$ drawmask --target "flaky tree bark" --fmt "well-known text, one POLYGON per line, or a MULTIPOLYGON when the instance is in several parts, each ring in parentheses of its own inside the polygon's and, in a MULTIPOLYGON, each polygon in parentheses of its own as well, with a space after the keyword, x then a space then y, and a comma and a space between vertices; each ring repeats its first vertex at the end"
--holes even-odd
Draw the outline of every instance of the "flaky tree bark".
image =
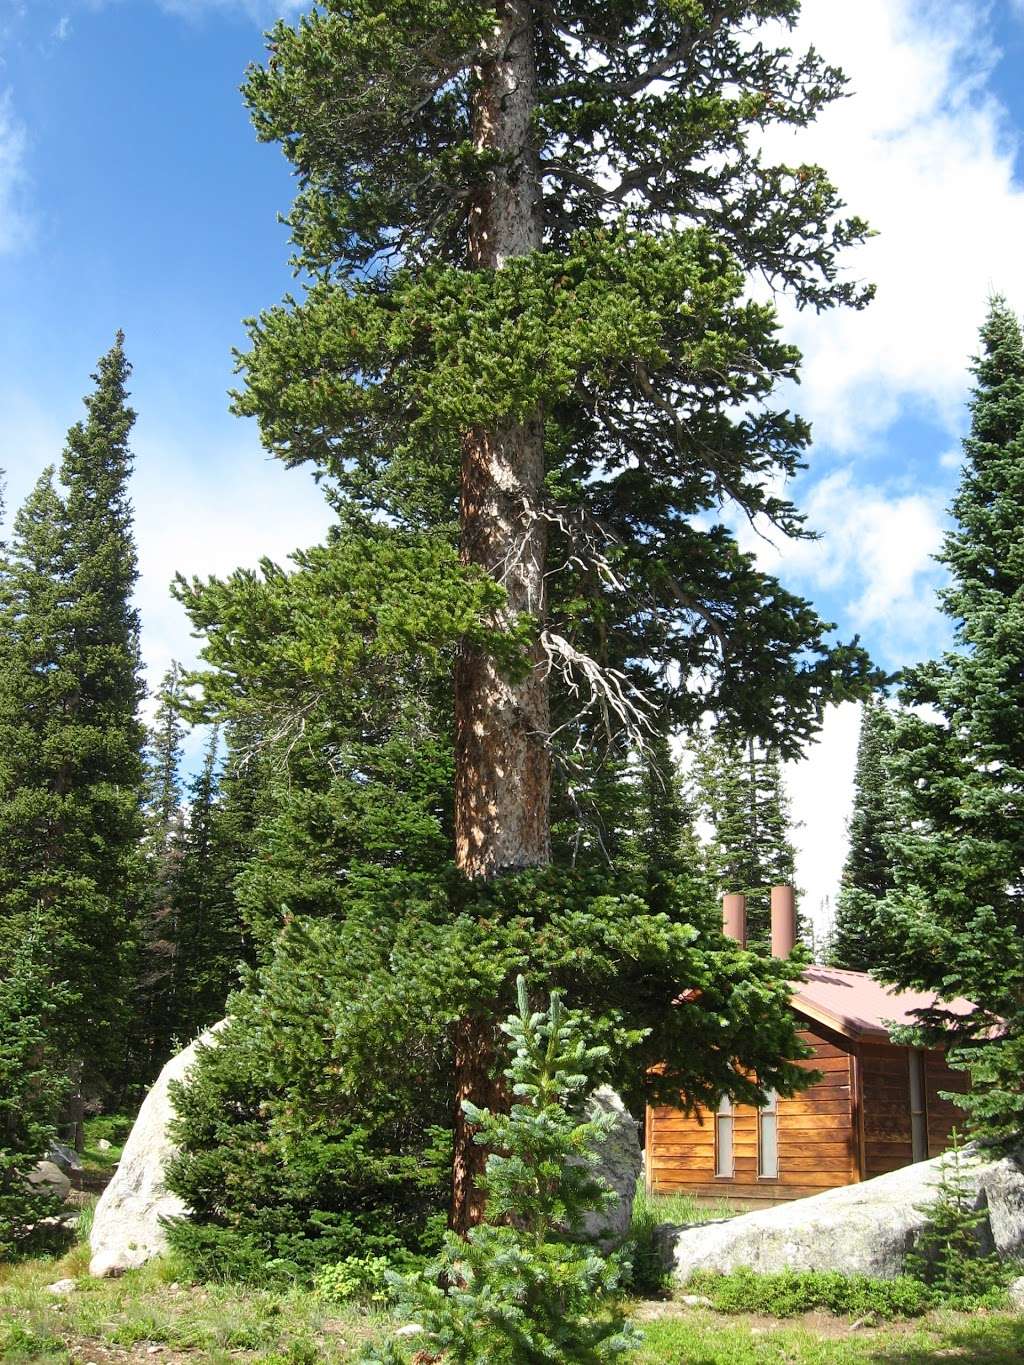
MULTIPOLYGON (((549 714, 547 679, 538 643, 529 675, 512 682, 482 652, 464 645, 457 662, 455 693, 456 749, 455 804, 456 859, 461 870, 472 878, 485 878, 546 863, 549 858, 550 765, 547 748, 549 714)), ((478 149, 499 152, 503 161, 471 205, 468 226, 470 265, 478 269, 500 269, 511 259, 538 249, 542 241, 539 166, 531 127, 536 95, 532 9, 527 3, 498 4, 493 42, 477 73, 473 136, 478 149)), ((545 616, 545 523, 536 515, 544 477, 543 422, 539 410, 522 420, 467 432, 462 446, 460 513, 462 562, 481 567, 504 585, 508 595, 506 621, 528 612, 542 624, 545 616)), ((482 1019, 466 1018, 457 1025, 455 1041, 455 1149, 450 1225, 462 1233, 481 1219, 484 1204, 477 1183, 486 1159, 461 1111, 462 1099, 489 1106, 499 1101, 492 1027, 482 1019)))

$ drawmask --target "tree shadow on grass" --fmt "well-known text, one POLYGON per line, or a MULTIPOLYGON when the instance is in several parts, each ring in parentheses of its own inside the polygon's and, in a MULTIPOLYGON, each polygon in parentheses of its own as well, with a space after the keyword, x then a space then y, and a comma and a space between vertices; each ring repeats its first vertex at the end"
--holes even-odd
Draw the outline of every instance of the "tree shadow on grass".
POLYGON ((935 1365, 939 1362, 962 1360, 973 1365, 1020 1365, 1024 1360, 1024 1317, 1015 1320, 1002 1318, 989 1322, 982 1320, 952 1324, 947 1328, 933 1327, 934 1340, 926 1345, 919 1342, 889 1343, 866 1357, 880 1365, 935 1365))

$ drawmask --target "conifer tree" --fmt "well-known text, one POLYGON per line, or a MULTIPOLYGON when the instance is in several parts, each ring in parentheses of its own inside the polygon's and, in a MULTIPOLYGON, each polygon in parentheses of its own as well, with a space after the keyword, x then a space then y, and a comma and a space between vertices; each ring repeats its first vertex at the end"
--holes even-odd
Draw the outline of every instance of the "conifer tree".
POLYGON ((653 909, 682 905, 707 908, 710 913, 716 913, 719 894, 708 855, 697 834, 696 825, 698 798, 691 776, 682 777, 667 735, 658 732, 645 748, 642 763, 643 806, 640 815, 640 844, 649 885, 648 901, 653 909))
MULTIPOLYGON (((819 60, 749 40, 752 23, 796 17, 797 0, 572 7, 427 1, 352 7, 328 0, 298 22, 273 29, 266 67, 251 71, 246 92, 260 137, 281 142, 301 183, 290 221, 299 265, 315 277, 309 292, 255 321, 237 410, 258 417, 266 446, 292 466, 308 462, 332 478, 344 536, 364 557, 343 584, 351 610, 310 623, 305 694, 319 666, 351 671, 369 633, 404 658, 444 648, 454 650, 454 854, 459 873, 484 896, 530 896, 535 872, 551 863, 551 780, 582 755, 640 740, 655 708, 674 726, 692 724, 710 705, 730 727, 793 754, 816 727, 824 701, 857 686, 865 661, 855 648, 829 649, 820 618, 742 555, 727 528, 698 520, 727 504, 792 536, 802 533, 798 511, 766 490, 799 465, 809 432, 802 421, 765 403, 775 383, 796 374, 797 353, 779 341, 772 308, 743 300, 746 273, 761 273, 815 307, 864 302, 868 292, 837 276, 839 250, 863 237, 820 168, 768 166, 750 146, 752 133, 774 123, 803 125, 843 92, 843 76, 819 60)), ((470 1007, 454 1030, 456 1152, 452 1220, 463 1229, 482 1214, 474 1183, 485 1157, 462 1118, 461 1099, 497 1104, 494 1031, 513 979, 470 1007)), ((216 625, 212 599, 192 602, 195 616, 216 625)))
POLYGON ((747 896, 747 932, 750 945, 766 948, 770 942, 770 890, 773 885, 795 883, 795 850, 791 840, 790 813, 778 756, 752 741, 737 742, 724 735, 705 736, 695 750, 694 776, 700 791, 703 814, 713 830, 708 858, 719 893, 738 892, 747 896))
POLYGON ((51 981, 68 985, 71 998, 59 1021, 68 1059, 108 1078, 123 1069, 131 956, 141 889, 142 730, 137 713, 141 690, 137 615, 129 599, 137 576, 127 486, 132 462, 127 440, 135 417, 126 401, 127 364, 120 335, 111 351, 101 359, 84 420, 70 429, 60 471, 63 496, 54 487, 52 470, 45 472, 15 521, 13 541, 0 575, 0 611, 4 638, 0 690, 0 957, 11 952, 28 924, 44 922, 51 981))
POLYGON ((867 972, 875 965, 875 917, 885 896, 892 889, 893 879, 889 842, 897 831, 890 774, 893 720, 883 701, 874 698, 863 703, 854 782, 853 808, 848 827, 849 850, 842 873, 828 955, 830 965, 867 972))
POLYGON ((138 946, 138 984, 137 1025, 140 1077, 151 1076, 167 1058, 176 1033, 175 964, 178 941, 176 894, 185 818, 181 780, 182 743, 185 731, 181 715, 181 671, 175 662, 163 676, 147 746, 147 793, 143 847, 146 864, 147 893, 138 946))
MULTIPOLYGON (((594 1171, 596 1146, 606 1139, 614 1119, 609 1113, 588 1113, 587 1098, 604 1061, 604 1048, 587 1048, 583 1026, 568 1013, 558 993, 553 991, 546 1011, 531 1010, 525 979, 517 980, 518 1009, 502 1026, 513 1052, 505 1074, 512 1097, 510 1114, 473 1110, 471 1116, 489 1150, 485 1180, 489 1198, 487 1223, 471 1230, 466 1241, 449 1232, 441 1256, 423 1272, 398 1282, 404 1308, 424 1325, 426 1350, 417 1351, 415 1359, 435 1350, 455 1365, 514 1365, 533 1360, 559 1365, 583 1365, 619 1359, 640 1344, 640 1333, 627 1324, 617 1301, 625 1277, 622 1253, 602 1256, 580 1238, 587 1216, 616 1198, 594 1171)), ((403 1365, 407 1356, 393 1346, 381 1353, 367 1352, 364 1359, 383 1365, 403 1365)))
POLYGON ((48 926, 41 914, 35 923, 23 924, 21 938, 0 962, 0 1263, 32 1246, 53 1240, 61 1201, 47 1185, 31 1185, 27 1179, 35 1164, 45 1157, 55 1133, 54 1119, 69 1083, 59 1036, 59 1018, 67 1002, 65 991, 53 984, 48 958, 48 926))
POLYGON ((187 825, 182 835, 174 896, 177 931, 175 962, 175 1036, 180 1040, 190 1039, 222 1017, 242 952, 241 935, 233 891, 230 850, 221 828, 219 757, 219 729, 214 727, 208 742, 203 765, 189 786, 187 825))
POLYGON ((954 624, 955 649, 908 672, 901 697, 916 709, 899 715, 894 738, 901 805, 899 826, 892 841, 895 887, 884 901, 879 972, 901 985, 936 992, 942 1001, 964 995, 976 1008, 963 1018, 937 1005, 922 1016, 926 1035, 954 1043, 951 1060, 969 1068, 974 1088, 963 1100, 976 1134, 998 1141, 1017 1142, 1024 1127, 1024 834, 1020 802, 1024 771, 1024 339, 1018 320, 1004 300, 996 298, 982 328, 960 484, 952 505, 954 523, 940 556, 951 577, 939 600, 954 624))

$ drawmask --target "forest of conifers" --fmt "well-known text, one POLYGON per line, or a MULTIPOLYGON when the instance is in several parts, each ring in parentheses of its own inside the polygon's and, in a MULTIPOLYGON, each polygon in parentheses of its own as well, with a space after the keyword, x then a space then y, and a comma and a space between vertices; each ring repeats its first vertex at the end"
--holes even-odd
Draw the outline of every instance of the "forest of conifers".
POLYGON ((171 1238, 200 1274, 241 1276, 274 1262, 299 1279, 347 1255, 419 1256, 488 1220, 487 1135, 510 1107, 504 1021, 517 1007, 517 978, 538 1010, 558 990, 586 1025, 588 1080, 612 1083, 637 1114, 651 1099, 714 1109, 724 1093, 745 1104, 806 1084, 788 994, 808 954, 976 1006, 954 1022, 939 1007, 921 1020, 921 1041, 941 1036, 973 1078, 966 1121, 983 1140, 1012 1143, 1024 1121, 1024 339, 1011 302, 993 297, 980 337, 960 482, 942 555, 953 649, 891 677, 741 548, 736 527, 748 519, 784 539, 809 534, 785 488, 809 455, 810 427, 775 399, 801 363, 759 281, 815 310, 871 306, 845 265, 871 229, 845 209, 824 168, 774 166, 757 149, 771 124, 802 126, 845 92, 843 74, 816 56, 760 43, 758 24, 796 16, 792 0, 554 5, 421 0, 382 5, 326 3, 277 26, 243 90, 259 138, 280 144, 297 178, 289 226, 302 289, 251 320, 234 406, 297 479, 315 474, 333 513, 329 535, 283 562, 170 585, 200 637, 202 664, 145 682, 140 659, 129 361, 121 334, 99 360, 82 416, 23 505, 7 509, 0 569, 0 1252, 21 1251, 46 1234, 47 1197, 22 1178, 58 1134, 78 1142, 87 1115, 133 1111, 166 1059, 229 1014, 179 1100, 181 1150, 170 1178, 194 1214, 171 1238), (813 743, 828 705, 864 703, 851 840, 834 927, 786 962, 765 951, 767 889, 795 877, 782 767, 813 743), (720 897, 736 890, 751 900, 750 948, 722 936, 720 897), (195 772, 182 759, 193 726, 207 747, 195 772))

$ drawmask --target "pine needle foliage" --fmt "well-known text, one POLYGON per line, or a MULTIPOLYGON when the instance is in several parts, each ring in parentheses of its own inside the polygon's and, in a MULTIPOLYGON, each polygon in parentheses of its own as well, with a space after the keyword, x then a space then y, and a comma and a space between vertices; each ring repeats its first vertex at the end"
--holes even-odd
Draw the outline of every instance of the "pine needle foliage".
POLYGON ((44 951, 44 926, 41 920, 25 932, 22 940, 0 968, 0 1262, 52 1242, 57 1234, 53 1221, 60 1211, 60 1200, 44 1183, 33 1187, 27 1179, 36 1163, 45 1157, 55 1133, 53 1121, 68 1087, 68 1077, 61 1065, 64 1059, 54 1040, 66 992, 53 988, 44 951))
MULTIPOLYGON (((364 558, 350 570, 355 591, 370 576, 382 595, 366 623, 385 640, 426 649, 451 630, 513 671, 527 667, 539 640, 552 651, 553 727, 567 756, 585 753, 610 717, 588 692, 581 659, 620 671, 675 728, 713 708, 731 728, 795 753, 816 728, 826 699, 859 689, 866 663, 859 649, 828 644, 829 625, 743 554, 717 513, 727 504, 792 536, 803 535, 800 511, 767 491, 771 480, 799 467, 810 433, 798 416, 771 407, 772 387, 797 373, 799 354, 780 339, 774 311, 744 297, 748 274, 764 274, 808 306, 863 305, 872 291, 839 275, 839 256, 866 236, 820 167, 769 165, 752 146, 767 125, 804 126, 845 91, 843 74, 817 57, 749 38, 762 21, 795 22, 797 1, 662 4, 660 0, 565 7, 426 1, 348 5, 332 0, 270 32, 265 66, 251 68, 244 91, 260 138, 281 144, 300 185, 288 222, 309 289, 252 321, 236 409, 257 418, 266 448, 290 466, 306 465, 330 480, 349 535, 361 534, 364 558), (458 555, 460 456, 467 429, 493 429, 543 411, 545 484, 529 514, 547 526, 547 620, 497 621, 494 577, 458 555), (495 61, 498 25, 511 18, 528 38, 538 79, 527 147, 503 155, 475 144, 483 70, 495 61), (474 269, 466 240, 474 205, 513 182, 535 157, 541 247, 493 269, 474 269), (395 530, 386 542, 365 529, 384 518, 395 530), (707 677, 712 697, 687 685, 695 670, 707 677)), ((344 592, 326 618, 332 624, 351 596, 344 592)))
MULTIPOLYGON (((510 1111, 499 1115, 466 1102, 467 1115, 477 1128, 477 1141, 489 1149, 485 1178, 488 1201, 487 1222, 471 1230, 466 1241, 449 1232, 442 1255, 425 1271, 398 1282, 404 1308, 426 1328, 428 1350, 439 1352, 454 1365, 526 1365, 530 1362, 599 1362, 621 1358, 639 1343, 639 1334, 628 1328, 615 1300, 626 1270, 618 1255, 604 1257, 579 1238, 585 1216, 614 1198, 594 1172, 594 1149, 607 1133, 612 1116, 587 1114, 587 1098, 607 1049, 587 1046, 581 1021, 565 1009, 559 992, 552 992, 546 1011, 532 1010, 524 977, 517 979, 518 1010, 501 1025, 513 1052, 505 1074, 512 1094, 510 1111)), ((375 1359, 393 1363, 406 1358, 394 1347, 375 1359)))
POLYGON ((69 429, 57 489, 53 469, 45 471, 16 517, 13 536, 0 571, 0 963, 40 913, 47 923, 47 952, 54 985, 65 983, 70 990, 60 1022, 69 1064, 86 1063, 97 1078, 109 1082, 123 1072, 135 938, 142 893, 141 820, 144 733, 137 712, 142 693, 138 616, 131 599, 137 574, 128 484, 133 462, 128 440, 135 416, 127 401, 128 364, 121 335, 99 363, 83 420, 69 429))
POLYGON ((1002 1261, 986 1238, 983 1228, 987 1221, 987 1209, 978 1199, 967 1167, 978 1155, 966 1149, 955 1130, 949 1151, 942 1157, 934 1199, 917 1210, 927 1216, 928 1221, 906 1259, 906 1272, 932 1288, 940 1301, 951 1306, 970 1308, 1001 1299, 1001 1291, 1015 1274, 1013 1266, 1002 1261))
POLYGON ((829 950, 829 963, 835 967, 868 972, 877 963, 875 918, 883 900, 894 884, 890 844, 897 831, 896 801, 892 788, 892 716, 881 699, 869 699, 863 704, 855 770, 853 808, 848 827, 849 851, 843 868, 829 950))
POLYGON ((896 882, 880 915, 878 974, 903 986, 936 992, 940 1002, 963 996, 975 1007, 964 1015, 938 1005, 921 1013, 921 1039, 951 1046, 950 1061, 970 1071, 972 1091, 956 1100, 968 1111, 971 1135, 1012 1147, 1024 1131, 1024 827, 1019 798, 1024 782, 1024 410, 1024 339, 1019 321, 1005 301, 996 298, 982 329, 960 485, 951 508, 954 520, 940 557, 951 577, 939 600, 954 626, 955 649, 908 672, 901 696, 916 709, 900 715, 894 738, 899 795, 899 826, 890 844, 896 882))

